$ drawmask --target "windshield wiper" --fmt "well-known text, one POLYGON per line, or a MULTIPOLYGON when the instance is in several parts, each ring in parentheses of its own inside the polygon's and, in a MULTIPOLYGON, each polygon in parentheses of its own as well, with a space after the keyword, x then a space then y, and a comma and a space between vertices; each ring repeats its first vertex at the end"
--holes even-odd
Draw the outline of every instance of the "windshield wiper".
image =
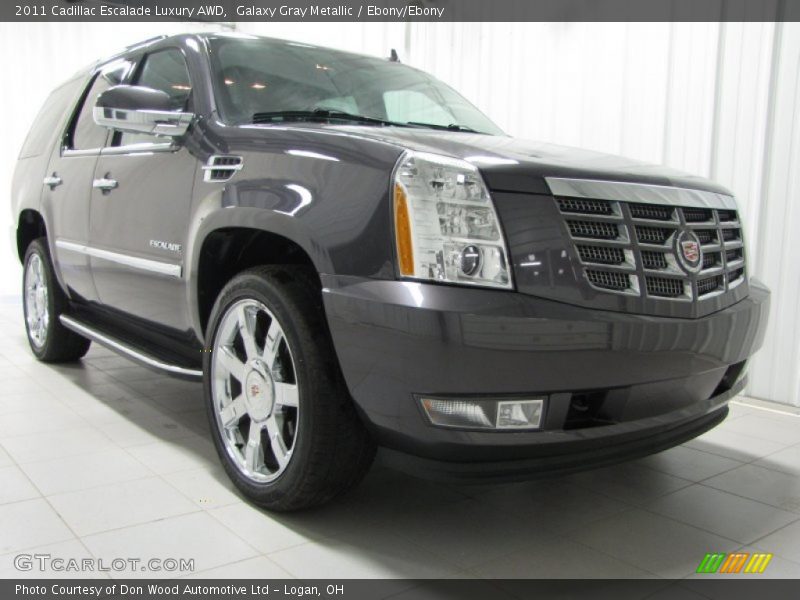
POLYGON ((427 123, 419 122, 409 122, 406 124, 413 126, 422 127, 441 130, 454 131, 473 133, 481 133, 481 132, 465 126, 457 124, 442 125, 438 124, 427 123))
POLYGON ((403 123, 398 123, 378 118, 354 114, 341 111, 322 109, 315 109, 311 110, 295 110, 264 112, 260 112, 253 115, 253 124, 261 124, 285 121, 322 120, 339 120, 348 121, 366 124, 371 124, 387 126, 407 126, 403 123))

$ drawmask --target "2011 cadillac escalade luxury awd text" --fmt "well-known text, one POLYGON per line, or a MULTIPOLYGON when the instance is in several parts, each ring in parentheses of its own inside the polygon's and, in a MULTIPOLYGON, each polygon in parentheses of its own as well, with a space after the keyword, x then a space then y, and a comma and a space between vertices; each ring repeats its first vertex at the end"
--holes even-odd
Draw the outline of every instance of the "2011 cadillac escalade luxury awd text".
POLYGON ((400 63, 294 43, 239 35, 209 34, 152 39, 82 72, 53 91, 24 144, 13 181, 13 206, 17 248, 24 265, 24 314, 31 351, 44 362, 77 360, 94 340, 153 368, 202 381, 214 442, 228 474, 245 494, 263 506, 284 511, 324 502, 359 482, 379 446, 386 462, 442 477, 519 479, 539 473, 587 468, 666 449, 707 431, 726 417, 728 400, 744 386, 746 362, 762 342, 770 292, 748 275, 740 216, 730 192, 709 181, 611 156, 511 139, 449 86, 400 63))

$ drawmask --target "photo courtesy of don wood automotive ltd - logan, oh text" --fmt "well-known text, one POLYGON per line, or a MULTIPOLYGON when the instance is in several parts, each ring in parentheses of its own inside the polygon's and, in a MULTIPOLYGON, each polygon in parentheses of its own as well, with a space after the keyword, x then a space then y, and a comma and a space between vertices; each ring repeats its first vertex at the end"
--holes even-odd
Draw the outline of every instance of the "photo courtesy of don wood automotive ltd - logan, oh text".
POLYGON ((0 213, 0 394, 0 597, 21 600, 161 600, 165 598, 382 600, 677 599, 800 597, 800 4, 799 0, 16 0, 0 5, 0 184, 8 208, 0 213))

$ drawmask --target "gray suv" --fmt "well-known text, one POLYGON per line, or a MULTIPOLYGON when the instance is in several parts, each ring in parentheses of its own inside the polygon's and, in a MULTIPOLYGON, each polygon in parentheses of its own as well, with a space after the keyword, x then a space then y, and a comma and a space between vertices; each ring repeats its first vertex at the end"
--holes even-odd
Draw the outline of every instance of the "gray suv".
POLYGON ((379 448, 384 462, 420 474, 461 480, 518 479, 597 466, 660 451, 699 435, 726 418, 728 401, 745 385, 746 362, 763 341, 770 292, 748 274, 741 220, 731 193, 711 181, 616 157, 512 139, 450 87, 402 63, 290 42, 233 34, 181 35, 147 41, 81 72, 52 92, 22 148, 14 177, 12 203, 19 257, 24 265, 24 315, 31 351, 44 362, 77 361, 95 341, 163 373, 202 381, 210 425, 220 459, 234 483, 254 502, 277 511, 324 503, 359 482, 379 448))

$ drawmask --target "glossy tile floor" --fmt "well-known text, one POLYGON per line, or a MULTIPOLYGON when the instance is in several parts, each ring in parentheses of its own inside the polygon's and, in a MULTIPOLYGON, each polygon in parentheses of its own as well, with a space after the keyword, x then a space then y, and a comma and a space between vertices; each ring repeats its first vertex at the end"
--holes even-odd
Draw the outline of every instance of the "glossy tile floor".
MULTIPOLYGON (((47 553, 59 558, 194 558, 196 576, 208 577, 471 578, 579 577, 690 578, 705 553, 756 549, 776 555, 762 577, 800 577, 800 417, 737 402, 724 425, 696 440, 648 459, 583 474, 520 484, 465 487, 435 484, 376 467, 357 490, 334 505, 298 515, 272 515, 254 508, 236 494, 219 466, 209 439, 199 386, 156 375, 95 345, 81 364, 54 367, 35 362, 26 346, 19 303, 12 299, 0 300, 0 478, 0 577, 26 576, 14 568, 13 559, 19 553, 47 553)), ((139 571, 122 571, 118 575, 143 576, 139 571)))

